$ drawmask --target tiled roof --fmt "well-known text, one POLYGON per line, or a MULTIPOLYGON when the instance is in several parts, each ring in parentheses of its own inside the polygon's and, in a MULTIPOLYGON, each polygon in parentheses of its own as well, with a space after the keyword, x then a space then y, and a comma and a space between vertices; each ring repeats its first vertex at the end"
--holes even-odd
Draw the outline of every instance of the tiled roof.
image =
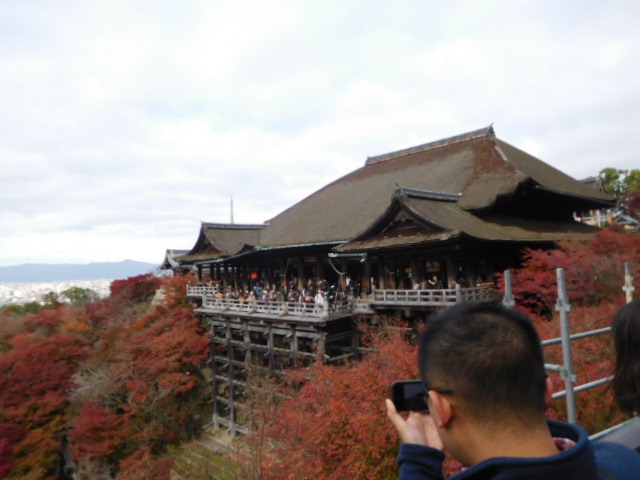
MULTIPOLYGON (((587 186, 534 157, 495 137, 492 126, 479 130, 383 155, 368 158, 365 165, 325 186, 261 225, 202 224, 200 236, 188 257, 205 254, 212 258, 232 256, 256 246, 265 249, 315 245, 337 245, 358 240, 375 226, 388 211, 390 204, 399 196, 404 197, 408 206, 420 211, 419 215, 433 224, 441 223, 446 226, 440 234, 415 232, 413 242, 421 235, 430 241, 457 234, 471 235, 478 238, 524 241, 535 238, 552 240, 563 235, 564 230, 573 228, 572 212, 613 205, 612 198, 587 186), (543 192, 553 207, 549 213, 557 219, 545 230, 539 220, 515 226, 520 214, 516 211, 502 217, 506 222, 490 220, 492 214, 505 213, 505 207, 515 198, 537 191, 543 192)), ((520 198, 519 209, 527 203, 520 198)))

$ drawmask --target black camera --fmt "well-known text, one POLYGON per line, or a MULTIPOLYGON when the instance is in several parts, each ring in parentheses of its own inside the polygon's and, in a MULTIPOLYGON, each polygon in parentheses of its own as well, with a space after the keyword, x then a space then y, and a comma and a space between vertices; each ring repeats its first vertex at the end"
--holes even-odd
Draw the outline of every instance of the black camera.
POLYGON ((405 380, 392 383, 392 399, 397 411, 421 411, 425 412, 429 411, 426 401, 426 388, 424 384, 421 380, 405 380))

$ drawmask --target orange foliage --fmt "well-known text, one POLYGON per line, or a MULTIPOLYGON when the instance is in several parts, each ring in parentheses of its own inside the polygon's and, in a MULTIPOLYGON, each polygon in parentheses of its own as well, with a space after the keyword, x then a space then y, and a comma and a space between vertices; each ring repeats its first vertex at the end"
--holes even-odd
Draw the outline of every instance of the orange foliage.
POLYGON ((60 333, 63 317, 50 310, 42 310, 38 313, 29 316, 24 329, 6 342, 10 349, 0 356, 0 370, 3 374, 0 378, 0 406, 4 419, 27 433, 19 437, 7 438, 11 443, 16 460, 10 476, 20 477, 38 471, 43 479, 55 466, 60 445, 59 437, 64 428, 69 392, 72 386, 72 374, 78 363, 87 353, 88 342, 83 338, 60 333), (37 323, 40 318, 43 324, 37 323))
POLYGON ((90 404, 82 409, 80 413, 73 421, 72 428, 69 434, 69 440, 75 444, 75 453, 78 458, 91 458, 98 457, 106 460, 123 442, 127 437, 128 433, 125 426, 126 417, 115 413, 109 409, 95 406, 90 404))
MULTIPOLYGON (((534 313, 550 315, 557 298, 557 289, 556 268, 564 268, 567 294, 572 303, 585 306, 596 305, 604 301, 618 301, 622 296, 621 288, 624 282, 624 262, 631 262, 636 285, 636 291, 640 290, 640 236, 612 228, 597 232, 592 241, 580 241, 570 240, 559 242, 559 248, 555 250, 542 250, 524 249, 523 267, 512 271, 512 285, 517 304, 534 313)), ((498 275, 500 288, 504 289, 503 279, 498 275)))
POLYGON ((4 438, 0 438, 0 478, 5 477, 12 469, 14 465, 14 462, 11 455, 12 449, 10 442, 4 438))
POLYGON ((94 451, 107 450, 111 462, 120 467, 121 478, 168 478, 168 463, 154 459, 168 444, 187 439, 198 431, 202 424, 198 416, 207 406, 209 390, 201 371, 208 354, 208 336, 184 300, 186 280, 166 276, 163 280, 164 302, 126 323, 101 322, 104 326, 99 335, 101 340, 85 365, 87 387, 77 401, 81 406, 85 400, 92 402, 80 410, 79 421, 73 423, 70 439, 76 457, 82 459, 94 456, 94 451), (101 429, 101 417, 113 418, 117 425, 126 425, 126 427, 100 431, 99 442, 86 451, 81 445, 92 444, 96 428, 101 429), (150 471, 156 472, 150 477, 150 471))
POLYGON ((304 381, 303 387, 290 391, 290 397, 282 404, 276 423, 267 431, 267 436, 273 439, 273 451, 266 456, 262 467, 266 478, 282 480, 289 479, 353 479, 390 478, 396 474, 397 436, 385 417, 384 399, 389 396, 390 384, 397 379, 418 378, 415 347, 409 346, 400 330, 388 330, 368 331, 368 341, 374 351, 359 362, 341 366, 332 366, 318 363, 304 370, 291 373, 290 380, 294 385, 304 381))
POLYGON ((196 433, 203 422, 198 416, 207 406, 204 398, 209 392, 201 371, 207 352, 207 337, 184 298, 186 280, 141 276, 114 282, 111 297, 80 307, 60 306, 17 317, 13 314, 8 315, 11 324, 0 333, 0 452, 0 470, 11 478, 50 478, 58 461, 63 433, 71 426, 68 436, 76 459, 96 462, 121 472, 121 478, 168 478, 168 462, 159 455, 170 442, 182 440, 196 433), (165 302, 152 309, 147 304, 162 281, 165 288, 165 302))
POLYGON ((121 280, 116 280, 111 283, 110 288, 111 296, 112 300, 117 299, 136 302, 146 302, 152 299, 156 291, 162 285, 162 279, 151 274, 145 274, 121 280))
MULTIPOLYGON (((613 347, 610 334, 599 335, 572 341, 572 357, 577 381, 576 386, 613 375, 613 347)), ((610 385, 605 385, 576 394, 576 409, 578 423, 591 433, 595 433, 622 421, 624 417, 614 401, 610 385)), ((569 330, 573 334, 609 327, 614 313, 622 305, 611 303, 604 303, 596 306, 574 308, 569 314, 569 330)), ((533 317, 542 340, 561 337, 559 315, 555 314, 551 320, 545 318, 533 317)), ((545 347, 545 356, 547 363, 562 365, 563 361, 561 345, 545 347)), ((553 402, 549 413, 552 418, 566 420, 566 403, 564 399, 558 399, 553 402)), ((564 380, 556 373, 549 373, 554 386, 554 391, 565 390, 564 380)))

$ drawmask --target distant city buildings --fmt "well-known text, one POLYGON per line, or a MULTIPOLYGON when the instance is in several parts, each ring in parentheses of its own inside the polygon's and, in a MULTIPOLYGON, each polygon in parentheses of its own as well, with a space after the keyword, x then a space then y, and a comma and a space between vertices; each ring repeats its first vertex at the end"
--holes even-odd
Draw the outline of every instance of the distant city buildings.
MULTIPOLYGON (((75 287, 90 289, 98 293, 100 298, 104 298, 108 296, 110 291, 109 289, 112 279, 102 279, 100 280, 88 280, 49 282, 17 283, 0 283, 0 306, 15 304, 23 304, 33 302, 43 303, 45 297, 48 293, 53 292, 60 296, 62 292, 70 288, 75 287)), ((61 302, 65 298, 59 298, 61 302)))

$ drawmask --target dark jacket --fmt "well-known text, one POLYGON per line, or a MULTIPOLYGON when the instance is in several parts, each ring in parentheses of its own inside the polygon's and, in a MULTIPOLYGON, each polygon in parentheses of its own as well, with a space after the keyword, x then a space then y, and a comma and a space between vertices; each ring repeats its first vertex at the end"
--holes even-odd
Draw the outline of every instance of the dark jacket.
MULTIPOLYGON (((574 447, 549 457, 537 458, 519 458, 499 457, 488 459, 464 470, 451 478, 457 480, 492 480, 598 480, 598 476, 593 449, 585 431, 577 426, 561 422, 549 421, 551 433, 554 437, 567 438, 576 442, 574 447)), ((442 463, 444 456, 441 451, 425 446, 410 444, 402 444, 398 460, 400 467, 400 480, 442 480, 442 463)))
POLYGON ((602 480, 640 480, 640 455, 638 452, 620 444, 608 442, 595 442, 593 445, 598 471, 602 480))

